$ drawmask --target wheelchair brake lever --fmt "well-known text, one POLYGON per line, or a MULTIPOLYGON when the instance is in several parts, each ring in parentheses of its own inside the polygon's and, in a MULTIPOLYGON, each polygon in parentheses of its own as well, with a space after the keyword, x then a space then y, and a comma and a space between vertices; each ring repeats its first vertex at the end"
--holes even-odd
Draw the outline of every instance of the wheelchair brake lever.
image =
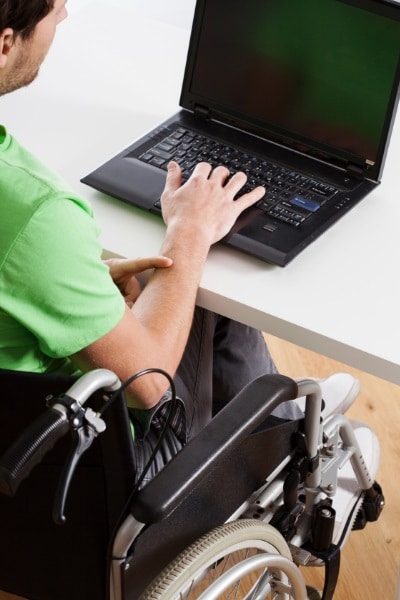
POLYGON ((58 524, 63 524, 66 522, 65 511, 65 506, 70 484, 76 467, 81 457, 84 453, 91 445, 95 438, 106 429, 105 423, 89 406, 86 410, 78 404, 75 407, 74 415, 70 422, 72 427, 73 443, 71 451, 62 471, 56 490, 52 514, 54 522, 58 524))

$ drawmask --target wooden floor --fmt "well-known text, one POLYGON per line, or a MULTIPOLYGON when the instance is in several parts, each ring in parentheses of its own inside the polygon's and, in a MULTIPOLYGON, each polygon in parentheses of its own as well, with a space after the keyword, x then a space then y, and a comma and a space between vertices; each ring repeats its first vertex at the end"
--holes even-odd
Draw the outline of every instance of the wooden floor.
MULTIPOLYGON (((382 486, 386 500, 386 506, 379 520, 375 523, 368 524, 366 529, 352 533, 343 551, 339 582, 333 600, 396 600, 397 575, 400 558, 400 488, 399 484, 400 446, 400 388, 374 377, 277 339, 270 336, 265 336, 272 354, 281 373, 294 377, 309 376, 324 377, 336 371, 347 371, 356 376, 361 382, 361 393, 356 402, 347 413, 349 417, 364 421, 370 425, 378 435, 381 445, 381 461, 377 479, 382 486)), ((317 585, 321 583, 321 571, 317 568, 306 570, 305 576, 308 582, 317 585)), ((0 600, 14 600, 17 598, 0 592, 0 600)))
MULTIPOLYGON (((378 435, 381 446, 381 460, 377 478, 383 489, 386 501, 386 505, 378 521, 367 525, 364 530, 352 532, 342 554, 339 582, 333 600, 396 600, 397 577, 400 560, 400 495, 399 476, 400 454, 400 387, 391 384, 326 358, 270 336, 265 336, 272 354, 281 373, 294 377, 309 376, 324 377, 334 372, 347 371, 357 377, 361 383, 361 392, 356 402, 347 413, 348 417, 366 422, 378 435)), ((317 583, 320 574, 315 567, 312 574, 317 583)), ((307 579, 311 570, 307 568, 307 579)))

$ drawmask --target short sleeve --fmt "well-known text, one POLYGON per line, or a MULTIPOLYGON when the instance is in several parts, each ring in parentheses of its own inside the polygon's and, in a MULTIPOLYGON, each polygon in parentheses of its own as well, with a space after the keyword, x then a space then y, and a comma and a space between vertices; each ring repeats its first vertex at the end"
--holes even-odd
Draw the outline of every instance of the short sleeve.
POLYGON ((50 357, 57 358, 70 356, 108 333, 122 318, 125 304, 122 296, 110 277, 108 269, 101 260, 102 249, 98 239, 99 230, 91 214, 79 200, 64 198, 51 198, 41 203, 18 236, 9 252, 2 269, 3 283, 7 289, 5 310, 17 320, 37 339, 40 350, 50 357))

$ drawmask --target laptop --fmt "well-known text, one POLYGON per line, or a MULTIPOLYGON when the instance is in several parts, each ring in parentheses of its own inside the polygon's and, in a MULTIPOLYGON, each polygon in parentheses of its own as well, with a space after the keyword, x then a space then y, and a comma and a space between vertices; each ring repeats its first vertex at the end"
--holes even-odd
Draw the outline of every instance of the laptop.
POLYGON ((123 201, 161 216, 160 197, 164 186, 168 161, 175 160, 180 163, 186 180, 199 160, 226 165, 231 171, 244 170, 248 176, 247 188, 262 184, 266 189, 265 198, 243 213, 222 243, 276 265, 285 266, 380 183, 399 96, 400 62, 400 3, 387 0, 229 0, 197 0, 178 112, 82 179, 84 183, 123 201))

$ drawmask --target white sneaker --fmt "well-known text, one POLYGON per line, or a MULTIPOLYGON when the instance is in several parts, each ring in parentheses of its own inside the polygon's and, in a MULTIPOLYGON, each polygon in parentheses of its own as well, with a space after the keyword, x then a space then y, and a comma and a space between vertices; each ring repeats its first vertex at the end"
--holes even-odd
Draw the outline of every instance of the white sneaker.
MULTIPOLYGON (((358 380, 348 373, 336 373, 325 379, 307 378, 318 382, 321 388, 323 401, 322 417, 325 419, 332 414, 344 414, 357 398, 360 390, 360 384, 358 380)), ((305 397, 295 399, 295 403, 304 411, 305 405, 305 397)))

